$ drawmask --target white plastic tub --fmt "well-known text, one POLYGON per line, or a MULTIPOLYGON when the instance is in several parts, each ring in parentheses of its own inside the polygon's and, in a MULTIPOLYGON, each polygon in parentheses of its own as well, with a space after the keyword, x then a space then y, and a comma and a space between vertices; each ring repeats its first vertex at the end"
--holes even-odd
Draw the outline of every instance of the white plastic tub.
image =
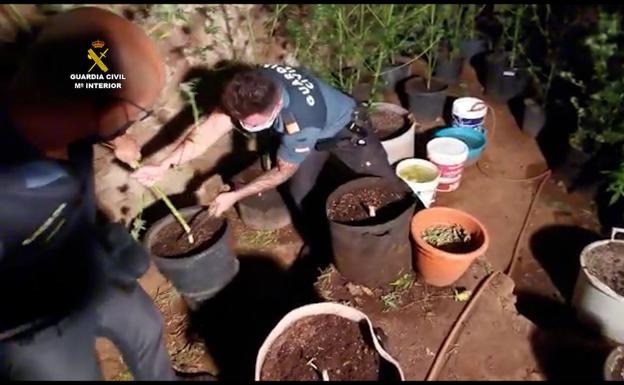
POLYGON ((403 371, 399 363, 391 356, 386 352, 379 342, 374 331, 373 326, 369 318, 362 312, 352 307, 336 303, 326 302, 306 305, 293 310, 283 317, 280 321, 270 333, 259 350, 257 357, 255 371, 255 381, 260 381, 262 368, 267 354, 270 348, 276 339, 291 326, 300 319, 310 316, 329 314, 339 316, 355 322, 359 322, 363 320, 368 324, 368 329, 371 334, 373 342, 377 351, 381 357, 394 366, 401 381, 405 380, 403 371))
POLYGON ((572 305, 576 309, 579 319, 587 323, 598 330, 602 335, 619 343, 624 343, 624 298, 609 287, 600 281, 590 273, 587 267, 588 261, 587 256, 590 251, 596 248, 604 246, 614 242, 620 243, 624 243, 624 241, 616 240, 615 237, 618 233, 624 233, 624 229, 614 228, 611 239, 594 242, 585 247, 581 253, 580 258, 581 269, 576 284, 572 301, 572 305))
POLYGON ((431 162, 424 159, 416 159, 412 158, 403 160, 397 164, 396 171, 396 175, 406 183, 418 197, 426 208, 429 208, 431 204, 435 201, 436 190, 439 184, 440 172, 437 166, 431 162), (417 166, 431 170, 436 176, 433 180, 425 182, 416 182, 405 179, 400 175, 401 171, 410 166, 417 166))
POLYGON ((407 119, 409 126, 409 128, 399 135, 390 139, 381 141, 382 145, 387 153, 388 162, 392 165, 401 160, 414 157, 415 151, 415 124, 410 117, 409 111, 398 105, 390 103, 379 102, 371 104, 371 111, 378 110, 390 111, 400 115, 407 119))

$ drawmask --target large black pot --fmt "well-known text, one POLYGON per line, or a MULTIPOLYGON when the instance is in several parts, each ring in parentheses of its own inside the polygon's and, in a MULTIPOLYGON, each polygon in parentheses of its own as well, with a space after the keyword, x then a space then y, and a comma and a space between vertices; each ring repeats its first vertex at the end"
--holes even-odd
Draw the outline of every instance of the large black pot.
POLYGON ((437 118, 442 116, 447 96, 446 92, 448 85, 436 79, 432 79, 431 84, 431 88, 427 90, 426 81, 423 77, 415 77, 405 82, 405 92, 408 96, 409 110, 417 122, 429 122, 433 121, 437 118))
MULTIPOLYGON (((228 222, 224 220, 220 230, 198 251, 192 254, 178 258, 165 258, 154 255, 151 251, 152 246, 157 238, 159 231, 176 220, 172 215, 168 215, 151 226, 147 232, 143 242, 159 270, 173 285, 191 305, 204 301, 214 296, 227 285, 237 275, 239 268, 239 261, 228 243, 229 233, 228 222)), ((180 214, 189 221, 204 208, 200 206, 194 206, 180 210, 180 214)))
POLYGON ((491 53, 486 58, 486 78, 485 91, 486 95, 498 101, 507 101, 523 93, 528 83, 529 77, 528 71, 521 66, 511 68, 509 64, 509 53, 491 53))
POLYGON ((458 82, 462 71, 464 61, 464 57, 459 57, 451 60, 445 59, 440 59, 436 65, 435 69, 434 74, 437 78, 449 84, 453 84, 458 82))
POLYGON ((326 204, 326 213, 328 213, 333 201, 348 192, 364 187, 380 187, 389 191, 399 191, 405 194, 405 199, 397 204, 386 214, 379 213, 379 223, 367 221, 356 223, 343 223, 328 219, 330 229, 334 262, 337 269, 344 277, 355 283, 364 285, 368 287, 382 287, 397 279, 400 275, 412 271, 412 251, 409 237, 411 220, 414 214, 416 202, 414 196, 407 191, 407 187, 400 182, 374 177, 364 177, 353 180, 342 185, 329 195, 326 204))

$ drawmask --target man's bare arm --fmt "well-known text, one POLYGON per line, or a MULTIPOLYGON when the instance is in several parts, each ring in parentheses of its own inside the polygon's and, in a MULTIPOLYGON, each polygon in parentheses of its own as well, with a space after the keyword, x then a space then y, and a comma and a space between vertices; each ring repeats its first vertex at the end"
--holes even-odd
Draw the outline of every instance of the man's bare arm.
POLYGON ((288 163, 278 158, 277 167, 270 170, 254 180, 251 183, 240 189, 235 191, 239 200, 262 192, 267 191, 280 185, 289 179, 297 170, 299 166, 298 164, 288 163))
POLYGON ((232 129, 233 125, 229 116, 219 110, 214 110, 205 121, 192 129, 187 136, 176 148, 172 153, 162 160, 161 164, 167 167, 174 165, 179 165, 187 162, 203 154, 207 148, 211 146, 224 135, 232 129))

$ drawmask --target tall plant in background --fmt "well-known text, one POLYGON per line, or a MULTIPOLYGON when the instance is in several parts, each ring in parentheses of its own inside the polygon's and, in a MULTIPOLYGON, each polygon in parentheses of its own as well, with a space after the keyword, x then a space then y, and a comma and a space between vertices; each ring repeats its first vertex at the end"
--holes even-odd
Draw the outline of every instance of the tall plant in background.
POLYGON ((429 91, 431 88, 431 82, 435 66, 438 59, 439 51, 439 45, 444 35, 444 20, 438 12, 438 10, 441 5, 435 4, 430 4, 429 9, 428 16, 425 22, 425 34, 424 39, 427 43, 427 56, 426 85, 429 91))
POLYGON ((517 66, 520 55, 520 48, 521 41, 526 35, 523 23, 523 19, 527 10, 531 5, 521 4, 496 4, 497 17, 503 28, 501 37, 498 43, 500 50, 509 50, 509 64, 511 68, 515 68, 517 66))
POLYGON ((459 47, 462 40, 467 37, 466 24, 465 20, 466 14, 466 10, 470 5, 458 4, 439 4, 437 7, 438 16, 443 26, 444 38, 443 36, 445 53, 448 60, 453 60, 459 57, 460 53, 459 47))
MULTIPOLYGON (((572 98, 571 101, 577 110, 578 126, 570 141, 573 147, 593 153, 597 152, 606 145, 616 148, 620 151, 620 157, 624 152, 624 109, 622 109, 622 95, 624 95, 624 81, 621 74, 616 74, 611 70, 610 63, 619 51, 618 46, 618 40, 622 38, 621 16, 600 10, 597 28, 596 32, 585 39, 585 45, 589 50, 593 63, 593 74, 587 83, 577 80, 571 72, 563 72, 562 76, 580 87, 586 97, 582 99, 572 98)), ((614 203, 624 196, 624 161, 617 170, 607 172, 611 180, 608 191, 613 194, 611 202, 614 203)))

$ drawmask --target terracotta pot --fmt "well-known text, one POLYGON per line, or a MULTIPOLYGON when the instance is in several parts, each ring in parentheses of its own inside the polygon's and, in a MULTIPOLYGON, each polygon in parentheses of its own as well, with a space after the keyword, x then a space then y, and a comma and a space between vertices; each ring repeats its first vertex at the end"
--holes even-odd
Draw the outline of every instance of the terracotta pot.
POLYGON ((415 244, 415 251, 416 265, 427 284, 440 287, 450 286, 461 277, 476 258, 483 255, 489 246, 489 236, 483 224, 472 216, 460 210, 444 207, 435 207, 420 211, 412 218, 411 231, 415 244), (441 225, 452 225, 458 224, 468 231, 474 240, 471 251, 466 253, 452 253, 441 250, 427 243, 422 237, 423 231, 432 226, 441 225))

